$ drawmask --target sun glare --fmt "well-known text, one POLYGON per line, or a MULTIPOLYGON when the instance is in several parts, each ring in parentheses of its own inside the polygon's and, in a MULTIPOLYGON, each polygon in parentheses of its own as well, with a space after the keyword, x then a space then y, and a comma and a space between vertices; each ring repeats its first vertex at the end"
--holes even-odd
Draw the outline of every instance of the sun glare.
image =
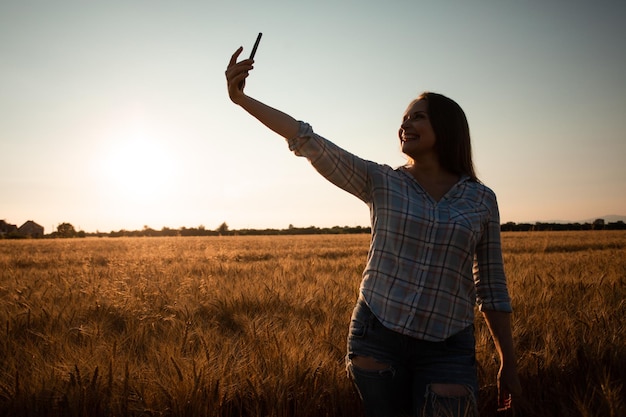
POLYGON ((104 186, 108 192, 118 197, 132 201, 149 203, 157 200, 164 196, 174 181, 175 168, 176 162, 159 135, 144 128, 134 128, 109 139, 104 145, 105 149, 102 155, 100 176, 104 181, 104 186))

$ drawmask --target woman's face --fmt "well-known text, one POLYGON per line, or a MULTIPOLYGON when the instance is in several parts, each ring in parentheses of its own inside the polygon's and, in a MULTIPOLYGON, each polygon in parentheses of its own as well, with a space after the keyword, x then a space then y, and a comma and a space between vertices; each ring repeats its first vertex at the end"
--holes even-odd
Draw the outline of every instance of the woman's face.
POLYGON ((428 111, 428 103, 424 100, 417 100, 409 105, 403 117, 403 121, 399 130, 399 136, 401 143, 402 152, 414 159, 429 153, 435 153, 435 145, 436 137, 429 118, 428 111))

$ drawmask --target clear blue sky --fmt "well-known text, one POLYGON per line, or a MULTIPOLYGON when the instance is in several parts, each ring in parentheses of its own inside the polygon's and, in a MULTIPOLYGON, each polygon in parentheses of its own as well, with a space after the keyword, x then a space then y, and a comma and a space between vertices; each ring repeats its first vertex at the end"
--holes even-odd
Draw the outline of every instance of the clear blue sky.
POLYGON ((127 229, 196 227, 217 228, 224 220, 233 229, 246 228, 369 225, 367 206, 323 180, 305 160, 290 153, 283 139, 271 133, 227 99, 224 70, 232 52, 241 45, 246 56, 258 32, 264 33, 247 89, 249 94, 312 124, 317 132, 359 156, 397 167, 404 163, 396 135, 405 106, 424 89, 439 92, 456 100, 466 110, 472 132, 475 164, 480 178, 498 194, 502 222, 577 221, 611 214, 626 215, 626 3, 622 1, 514 2, 486 1, 227 1, 1 1, 0 5, 0 219, 19 225, 30 218, 50 232, 64 221, 88 232, 127 229))

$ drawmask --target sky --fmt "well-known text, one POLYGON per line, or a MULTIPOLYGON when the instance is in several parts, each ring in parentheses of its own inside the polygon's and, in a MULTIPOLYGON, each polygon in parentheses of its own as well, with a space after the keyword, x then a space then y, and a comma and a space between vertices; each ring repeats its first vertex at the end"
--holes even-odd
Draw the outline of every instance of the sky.
POLYGON ((408 103, 423 91, 435 91, 457 100, 467 115, 472 136, 473 158, 479 178, 497 194, 502 222, 579 221, 610 215, 626 215, 626 1, 422 1, 418 0, 216 1, 113 0, 104 2, 0 0, 0 218, 18 226, 31 219, 50 232, 65 221, 86 232, 192 227, 215 229, 225 221, 231 229, 304 227, 369 226, 368 206, 319 176, 305 159, 292 154, 283 140, 228 100, 224 72, 232 53, 241 45, 247 57, 258 32, 264 32, 245 92, 312 125, 316 132, 360 157, 395 167, 405 164, 396 133, 408 103))

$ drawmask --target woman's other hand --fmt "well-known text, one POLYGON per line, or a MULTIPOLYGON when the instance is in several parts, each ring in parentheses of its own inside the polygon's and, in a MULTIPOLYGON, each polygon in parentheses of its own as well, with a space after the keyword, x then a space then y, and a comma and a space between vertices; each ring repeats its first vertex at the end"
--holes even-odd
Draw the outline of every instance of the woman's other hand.
POLYGON ((507 410, 513 407, 513 400, 517 400, 521 397, 522 391, 521 384, 515 367, 507 366, 501 366, 499 371, 497 380, 498 390, 498 410, 501 411, 507 410))

